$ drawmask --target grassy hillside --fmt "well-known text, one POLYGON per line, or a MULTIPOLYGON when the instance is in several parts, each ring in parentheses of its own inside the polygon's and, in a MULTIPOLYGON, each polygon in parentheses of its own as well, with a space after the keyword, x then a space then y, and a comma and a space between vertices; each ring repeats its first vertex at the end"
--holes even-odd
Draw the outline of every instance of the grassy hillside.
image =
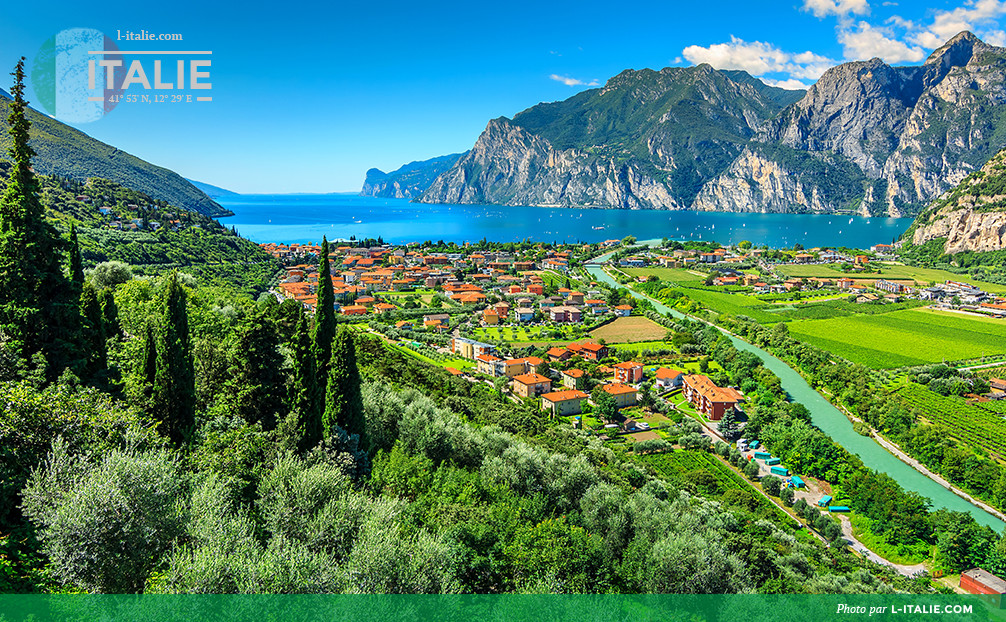
MULTIPOLYGON (((48 210, 48 216, 65 235, 73 223, 77 227, 85 269, 105 261, 115 260, 130 264, 136 274, 158 274, 175 268, 202 277, 207 281, 223 283, 249 293, 263 292, 279 269, 278 263, 254 243, 241 237, 207 216, 178 209, 166 202, 107 180, 93 179, 86 183, 43 175, 41 197, 48 210), (102 207, 111 208, 107 216, 98 210, 102 207)), ((5 185, 9 163, 0 161, 0 190, 5 185)))
MULTIPOLYGON (((179 207, 213 217, 231 215, 228 211, 175 172, 152 164, 93 138, 82 132, 29 108, 27 114, 31 127, 31 145, 38 154, 33 160, 34 170, 40 174, 57 176, 83 181, 93 177, 108 179, 179 207)), ((0 158, 6 159, 9 142, 8 126, 6 122, 8 95, 0 90, 0 158)))

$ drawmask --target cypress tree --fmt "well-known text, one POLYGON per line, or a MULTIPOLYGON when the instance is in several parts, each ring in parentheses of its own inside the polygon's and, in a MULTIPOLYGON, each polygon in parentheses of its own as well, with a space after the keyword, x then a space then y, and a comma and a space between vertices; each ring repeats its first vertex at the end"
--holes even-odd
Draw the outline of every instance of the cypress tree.
POLYGON ((360 376, 356 361, 356 352, 351 329, 344 326, 338 330, 333 343, 331 364, 329 371, 323 420, 325 438, 331 437, 336 427, 340 427, 350 434, 357 434, 360 438, 360 448, 366 447, 366 434, 360 376))
POLYGON ((293 379, 290 398, 291 409, 295 413, 299 437, 298 446, 299 451, 308 451, 317 445, 323 438, 323 426, 322 422, 323 396, 317 378, 317 364, 312 346, 312 341, 307 317, 301 309, 291 344, 293 356, 293 379))
POLYGON ((318 275, 316 312, 313 339, 313 347, 316 360, 318 385, 321 389, 326 386, 333 339, 336 331, 334 308, 334 296, 329 263, 329 246, 326 237, 323 237, 318 275))
POLYGON ((79 288, 83 286, 84 280, 83 266, 75 224, 71 224, 69 250, 69 276, 71 283, 79 288))
POLYGON ((145 328, 145 335, 143 351, 143 355, 140 366, 140 371, 143 382, 143 396, 148 402, 153 394, 153 387, 156 380, 157 358, 157 348, 155 335, 151 324, 148 322, 145 328))
POLYGON ((121 328, 118 315, 118 310, 114 295, 114 291, 108 287, 100 291, 99 296, 99 302, 101 307, 101 311, 107 337, 119 337, 121 334, 121 328))
POLYGON ((164 430, 175 445, 183 445, 194 426, 195 384, 188 325, 186 295, 177 278, 177 273, 172 273, 168 281, 163 314, 157 346, 153 391, 153 415, 164 424, 164 430))
POLYGON ((46 376, 51 379, 76 360, 75 345, 79 338, 75 330, 78 300, 71 290, 63 273, 61 255, 65 242, 44 218, 44 208, 39 198, 39 185, 32 169, 31 160, 35 153, 29 145, 30 124, 26 117, 27 102, 24 98, 24 60, 22 56, 12 74, 15 79, 8 108, 8 122, 11 139, 8 151, 12 164, 6 188, 0 200, 0 329, 6 339, 6 346, 19 360, 26 362, 40 352, 47 362, 46 376))
POLYGON ((234 411, 249 423, 259 423, 264 430, 274 429, 283 404, 285 378, 282 372, 283 358, 279 351, 279 341, 275 325, 265 314, 260 312, 253 315, 238 334, 233 365, 230 370, 231 377, 227 385, 234 411))
POLYGON ((99 380, 107 370, 107 354, 106 335, 103 316, 97 293, 92 284, 88 282, 83 284, 80 302, 80 311, 82 323, 81 335, 82 353, 84 357, 83 377, 91 381, 99 380))

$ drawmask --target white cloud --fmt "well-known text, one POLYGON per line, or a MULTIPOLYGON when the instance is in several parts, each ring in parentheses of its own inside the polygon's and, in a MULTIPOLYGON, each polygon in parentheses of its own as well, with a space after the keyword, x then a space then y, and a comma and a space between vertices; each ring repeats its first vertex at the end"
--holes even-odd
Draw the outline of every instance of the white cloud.
POLYGON ((601 85, 596 79, 588 82, 567 76, 562 76, 555 74, 551 74, 549 78, 562 83, 568 86, 582 86, 595 87, 601 85))
POLYGON ((939 48, 948 40, 962 31, 968 30, 991 42, 999 40, 1003 33, 998 27, 997 20, 1006 14, 1006 3, 1001 0, 967 0, 963 6, 948 11, 936 11, 931 24, 909 35, 908 39, 913 43, 931 49, 939 48))
POLYGON ((888 63, 917 62, 926 58, 927 54, 923 48, 918 46, 911 46, 894 38, 894 34, 889 28, 872 26, 864 20, 853 26, 839 28, 838 40, 843 46, 843 52, 846 60, 864 60, 877 57, 888 63))
POLYGON ((834 15, 842 17, 852 14, 863 15, 869 14, 870 10, 869 4, 867 0, 804 0, 803 6, 803 10, 811 12, 815 16, 819 18, 823 18, 830 15, 834 15))
POLYGON ((758 41, 749 43, 731 35, 731 42, 715 44, 705 47, 694 45, 686 47, 682 53, 683 57, 693 64, 707 63, 718 69, 741 69, 757 77, 772 73, 788 74, 789 78, 815 80, 835 63, 831 59, 808 51, 794 54, 780 49, 772 44, 758 41))
POLYGON ((795 79, 777 80, 766 78, 759 78, 767 85, 780 88, 792 90, 805 90, 811 86, 795 79))

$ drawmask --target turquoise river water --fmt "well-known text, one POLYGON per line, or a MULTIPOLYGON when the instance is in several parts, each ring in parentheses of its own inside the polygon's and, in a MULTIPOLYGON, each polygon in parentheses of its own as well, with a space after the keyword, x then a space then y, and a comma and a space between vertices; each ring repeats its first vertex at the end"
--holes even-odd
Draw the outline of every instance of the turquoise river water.
MULTIPOLYGON (((969 502, 900 460, 871 438, 859 435, 853 429, 851 421, 806 382, 803 377, 784 362, 768 352, 732 335, 726 334, 738 349, 752 352, 762 359, 765 366, 780 378, 782 386, 794 401, 802 403, 811 413, 813 423, 850 452, 859 456, 867 467, 888 474, 907 490, 915 491, 931 500, 934 508, 941 507, 956 511, 968 512, 981 524, 989 526, 999 533, 1006 527, 1006 522, 969 502)), ((648 299, 660 313, 682 318, 686 316, 641 293, 629 290, 634 297, 648 299)), ((590 264, 587 268, 596 279, 614 286, 620 286, 596 264, 590 264)))

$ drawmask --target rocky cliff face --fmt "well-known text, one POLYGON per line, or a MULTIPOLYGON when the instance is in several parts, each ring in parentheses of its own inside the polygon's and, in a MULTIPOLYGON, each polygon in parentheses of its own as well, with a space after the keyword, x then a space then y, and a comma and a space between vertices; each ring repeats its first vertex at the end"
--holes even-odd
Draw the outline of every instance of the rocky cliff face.
POLYGON ((419 200, 434 203, 448 202, 577 206, 632 209, 641 208, 686 209, 704 183, 718 174, 738 156, 761 124, 780 110, 785 91, 756 86, 756 80, 702 66, 690 68, 668 68, 661 71, 625 71, 609 80, 603 88, 583 92, 565 101, 537 105, 515 116, 513 120, 502 118, 491 121, 471 152, 431 185, 419 200))
POLYGON ((833 152, 810 153, 797 151, 790 148, 751 143, 724 173, 704 185, 691 208, 702 211, 759 212, 764 213, 829 213, 854 208, 862 192, 864 177, 859 170, 847 160, 833 152), (837 182, 828 183, 829 177, 837 182))
POLYGON ((664 184, 641 171, 631 163, 618 163, 612 158, 599 157, 577 149, 558 149, 547 140, 529 132, 503 117, 491 121, 472 149, 448 171, 440 175, 421 197, 419 201, 430 203, 464 203, 517 205, 574 206, 633 209, 681 208, 664 184))
POLYGON ((394 171, 387 173, 375 168, 368 169, 362 191, 359 193, 363 196, 412 199, 417 198, 433 181, 438 175, 452 166, 464 154, 453 154, 422 161, 415 161, 405 165, 394 171))
POLYGON ((943 195, 919 216, 905 235, 913 244, 920 245, 933 240, 945 239, 944 251, 947 255, 964 251, 983 252, 1006 249, 1006 150, 996 155, 978 171, 966 177, 957 187, 943 195))
POLYGON ((435 179, 418 200, 433 203, 447 202, 767 212, 836 212, 894 216, 912 216, 975 170, 1006 145, 1006 49, 988 45, 964 31, 935 51, 921 67, 892 67, 877 59, 848 63, 832 68, 796 102, 794 93, 771 89, 743 72, 720 72, 708 66, 621 72, 600 89, 585 91, 564 101, 537 105, 509 119, 492 120, 471 152, 435 179))
MULTIPOLYGON (((855 164, 867 180, 853 208, 862 214, 911 215, 976 169, 1003 146, 1003 140, 994 138, 995 128, 1004 127, 1000 106, 1005 100, 1003 90, 1006 79, 1006 49, 992 47, 966 32, 958 35, 932 54, 922 67, 890 67, 878 59, 844 64, 827 71, 803 98, 765 126, 756 140, 771 144, 781 144, 806 153, 834 153, 855 164)), ((729 175, 742 178, 750 174, 749 169, 734 166, 729 175)), ((730 180, 717 180, 722 185, 730 180)))

